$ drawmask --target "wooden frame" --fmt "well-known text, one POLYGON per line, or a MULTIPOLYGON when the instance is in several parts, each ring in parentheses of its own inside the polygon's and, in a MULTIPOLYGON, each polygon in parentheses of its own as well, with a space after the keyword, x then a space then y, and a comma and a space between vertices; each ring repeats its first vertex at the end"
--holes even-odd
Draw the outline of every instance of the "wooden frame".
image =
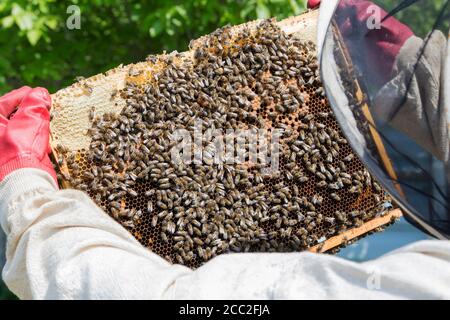
MULTIPOLYGON (((372 232, 383 226, 391 223, 393 219, 397 219, 401 217, 402 213, 399 209, 395 209, 388 212, 384 215, 376 218, 363 224, 362 226, 348 230, 345 232, 339 235, 326 240, 320 244, 307 250, 311 252, 317 252, 319 253, 328 251, 356 238, 360 237, 370 232, 372 232)), ((316 21, 318 17, 317 11, 311 11, 298 17, 293 17, 279 22, 280 27, 286 28, 291 32, 301 32, 302 28, 305 24, 305 19, 316 21)), ((52 147, 52 156, 55 163, 58 163, 58 153, 53 143, 51 143, 52 147)), ((68 173, 68 168, 64 166, 58 166, 61 172, 68 173)), ((313 37, 310 26, 308 26, 308 37, 313 37)), ((63 183, 62 187, 65 188, 71 187, 67 183, 63 183)), ((74 84, 74 89, 81 86, 78 84, 74 84)), ((95 76, 87 80, 93 79, 98 76, 95 76)), ((111 73, 115 72, 113 69, 111 73)), ((58 92, 54 95, 57 96, 58 92)), ((200 39, 195 41, 200 41, 200 39)))

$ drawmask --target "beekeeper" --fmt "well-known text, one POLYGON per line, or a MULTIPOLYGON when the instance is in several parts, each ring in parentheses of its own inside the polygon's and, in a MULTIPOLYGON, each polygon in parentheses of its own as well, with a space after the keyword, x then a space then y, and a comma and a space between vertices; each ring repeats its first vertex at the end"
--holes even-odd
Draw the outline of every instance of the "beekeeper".
MULTIPOLYGON (((6 236, 6 263, 1 277, 10 289, 21 299, 215 299, 220 298, 259 299, 434 298, 450 298, 450 242, 446 240, 433 240, 417 242, 374 260, 362 263, 352 262, 329 255, 306 253, 245 253, 220 255, 194 271, 184 266, 171 264, 142 246, 122 227, 95 205, 85 193, 74 190, 59 190, 54 170, 49 159, 49 119, 50 97, 46 89, 23 87, 0 98, 0 221, 6 236)), ((318 34, 324 84, 334 111, 351 145, 383 185, 403 207, 409 220, 437 238, 448 239, 450 227, 447 196, 448 172, 445 165, 448 154, 447 125, 442 125, 448 101, 448 70, 445 65, 448 49, 447 39, 441 33, 435 32, 425 40, 417 38, 408 27, 391 17, 383 21, 380 28, 366 30, 363 25, 369 18, 367 9, 374 4, 366 1, 344 1, 328 0, 321 4, 318 34), (409 142, 411 148, 430 157, 434 172, 423 168, 430 175, 424 183, 434 182, 431 194, 417 193, 421 200, 435 208, 432 213, 420 206, 414 209, 414 191, 429 191, 430 185, 414 187, 414 178, 407 186, 402 179, 409 175, 400 156, 391 156, 394 170, 387 170, 389 163, 382 157, 371 156, 381 149, 367 147, 366 138, 353 122, 358 118, 350 112, 368 103, 373 118, 372 129, 389 125, 394 133, 390 135, 379 129, 382 141, 390 143, 389 155, 394 151, 398 139, 409 142), (357 78, 366 97, 363 102, 348 94, 355 82, 357 78), (348 59, 344 62, 353 64, 357 77, 350 77, 342 59, 344 51, 348 59), (365 42, 364 55, 354 50, 365 42), (399 100, 405 109, 395 109, 399 100), (348 50, 339 51, 338 45, 344 45, 348 50)), ((310 7, 317 6, 320 1, 310 1, 310 7)))

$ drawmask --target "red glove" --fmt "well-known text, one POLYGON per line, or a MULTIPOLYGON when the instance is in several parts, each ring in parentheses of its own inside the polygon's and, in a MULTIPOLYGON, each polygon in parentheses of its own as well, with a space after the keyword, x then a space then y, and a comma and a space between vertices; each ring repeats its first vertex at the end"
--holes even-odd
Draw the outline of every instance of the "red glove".
POLYGON ((37 88, 23 87, 0 97, 0 182, 4 179, 6 175, 18 169, 25 168, 35 168, 43 170, 47 172, 57 181, 55 172, 48 155, 51 151, 49 143, 49 133, 50 119, 49 110, 51 103, 51 99, 47 90, 43 88, 37 88), (16 107, 18 112, 11 116, 16 107))
POLYGON ((320 6, 320 4, 321 0, 308 0, 307 7, 310 9, 314 9, 320 6))
MULTIPOLYGON (((358 43, 358 48, 354 48, 355 52, 361 55, 361 58, 368 62, 367 69, 369 74, 382 75, 379 80, 381 85, 389 79, 398 54, 405 43, 410 37, 414 35, 410 28, 403 24, 393 17, 389 18, 381 24, 381 29, 368 30, 367 21, 373 13, 374 6, 379 9, 381 21, 387 14, 385 11, 370 1, 362 0, 341 0, 335 13, 336 20, 338 24, 344 39, 352 39, 353 43, 358 43)), ((308 0, 308 8, 316 8, 320 6, 321 0, 308 0)), ((349 47, 350 51, 353 48, 349 47)))

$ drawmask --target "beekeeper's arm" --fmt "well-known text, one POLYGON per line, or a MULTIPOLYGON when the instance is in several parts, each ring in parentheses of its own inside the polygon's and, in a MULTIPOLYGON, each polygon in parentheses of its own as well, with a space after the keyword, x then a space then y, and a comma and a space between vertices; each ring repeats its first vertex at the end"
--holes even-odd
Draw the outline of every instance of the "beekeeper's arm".
POLYGON ((95 205, 85 193, 73 190, 58 190, 53 169, 48 158, 49 114, 50 97, 44 89, 23 88, 0 98, 0 222, 7 236, 6 261, 2 276, 9 288, 20 298, 52 299, 161 298, 240 298, 244 299, 255 298, 440 298, 450 298, 450 243, 446 241, 427 241, 415 244, 372 262, 356 263, 330 256, 308 253, 276 254, 225 254, 215 258, 195 271, 179 265, 173 265, 143 247, 121 226, 95 205), (18 110, 12 119, 7 118, 18 104, 18 110))
POLYGON ((127 231, 98 208, 84 193, 72 190, 58 191, 51 175, 39 169, 20 169, 8 175, 0 184, 1 222, 8 236, 7 247, 7 263, 3 271, 3 279, 10 289, 21 298, 54 299, 145 299, 149 298, 226 299, 272 299, 415 298, 450 298, 450 241, 426 241, 417 243, 371 262, 357 263, 331 256, 308 253, 264 254, 225 254, 215 258, 195 271, 176 265, 172 265, 140 245, 127 231))
POLYGON ((435 30, 427 36, 427 42, 416 36, 410 28, 393 17, 384 21, 376 31, 372 32, 368 26, 375 12, 380 12, 380 19, 385 16, 386 12, 375 5, 372 1, 360 0, 308 0, 308 7, 315 8, 320 7, 320 14, 318 26, 318 44, 322 44, 329 26, 331 17, 338 25, 345 42, 348 38, 351 44, 347 49, 358 62, 362 76, 371 77, 370 84, 378 89, 378 93, 374 99, 371 112, 375 114, 377 119, 381 119, 389 122, 391 126, 404 133, 439 159, 448 163, 450 140, 449 128, 450 118, 448 109, 450 105, 450 46, 447 38, 440 30, 435 30))
POLYGON ((401 131, 439 159, 447 163, 449 159, 449 124, 448 109, 449 103, 445 101, 445 89, 446 81, 450 80, 450 74, 444 69, 447 52, 447 39, 441 31, 437 30, 431 34, 430 38, 417 65, 413 75, 411 77, 412 66, 417 60, 417 53, 422 49, 424 41, 414 36, 409 39, 399 53, 395 66, 395 77, 386 84, 379 92, 375 101, 374 111, 379 119, 388 120, 393 127, 401 131), (399 101, 404 96, 406 100, 399 101), (394 108, 400 105, 400 108, 394 108))

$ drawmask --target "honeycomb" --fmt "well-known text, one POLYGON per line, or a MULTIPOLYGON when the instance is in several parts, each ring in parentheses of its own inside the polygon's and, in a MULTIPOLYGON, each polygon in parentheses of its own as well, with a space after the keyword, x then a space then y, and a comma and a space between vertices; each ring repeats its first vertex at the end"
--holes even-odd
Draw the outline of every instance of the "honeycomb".
MULTIPOLYGON (((53 125, 53 138, 58 157, 59 177, 63 185, 85 191, 98 205, 130 231, 141 244, 173 263, 181 263, 194 269, 216 255, 228 252, 274 252, 300 251, 322 244, 326 240, 372 220, 385 213, 390 200, 375 181, 364 184, 359 192, 349 192, 350 187, 341 187, 337 190, 327 188, 336 178, 320 177, 330 168, 353 177, 369 177, 367 171, 346 142, 334 117, 321 85, 314 43, 295 38, 285 33, 271 21, 264 21, 252 27, 221 29, 193 44, 190 53, 152 56, 142 68, 129 68, 125 83, 111 94, 110 101, 116 101, 112 107, 91 100, 89 95, 100 86, 90 87, 88 81, 78 87, 85 100, 85 107, 91 111, 78 114, 78 121, 86 123, 75 130, 87 131, 82 138, 90 142, 82 148, 78 148, 82 143, 71 140, 58 132, 58 124, 64 126, 64 120, 53 125), (145 130, 166 130, 174 119, 167 108, 165 113, 156 113, 174 96, 174 103, 183 106, 176 114, 186 115, 194 112, 207 118, 218 110, 204 111, 209 107, 172 94, 162 95, 173 79, 182 78, 197 79, 197 70, 209 70, 216 58, 228 64, 230 69, 239 66, 238 60, 250 55, 255 45, 260 45, 264 52, 271 52, 270 45, 285 38, 289 46, 285 51, 277 51, 283 64, 264 65, 249 71, 245 80, 223 80, 223 71, 210 75, 211 81, 216 81, 210 92, 216 94, 221 85, 241 83, 237 92, 235 88, 221 91, 215 98, 222 98, 224 106, 222 113, 230 124, 238 128, 263 127, 270 133, 277 128, 283 128, 280 151, 279 172, 260 176, 260 166, 245 163, 233 165, 233 178, 243 175, 239 182, 230 183, 225 192, 203 192, 207 197, 206 209, 194 202, 185 206, 175 190, 182 188, 175 184, 176 178, 163 179, 180 171, 192 170, 192 178, 207 170, 214 178, 219 170, 217 165, 190 164, 179 170, 164 157, 170 151, 167 146, 155 153, 155 140, 162 144, 164 133, 151 137, 149 146, 144 150, 142 139, 121 149, 117 147, 118 137, 109 133, 117 122, 124 135, 138 132, 136 122, 147 126, 145 130), (336 138, 323 140, 336 150, 328 161, 328 153, 318 147, 312 162, 306 158, 310 150, 299 156, 294 141, 309 139, 318 146, 322 143, 311 132, 319 132, 336 138), (154 165, 148 174, 140 177, 141 167, 131 169, 138 160, 154 165), (159 97, 161 101, 143 107, 138 105, 145 98, 159 97), (249 98, 244 107, 233 100, 232 95, 249 98), (267 200, 265 205, 250 201, 254 194, 267 200), (162 171, 165 175, 152 178, 153 172, 162 171), (208 208, 209 199, 217 206, 212 209, 208 208), (323 181, 327 181, 326 187, 317 187, 323 181), (166 179, 172 183, 169 187, 164 186, 166 179), (290 109, 293 100, 300 102, 290 109), (231 210, 231 220, 226 217, 231 210), (231 116, 232 110, 239 114, 231 116)), ((55 118, 63 119, 65 110, 60 102, 54 113, 55 118)), ((187 187, 182 191, 189 196, 191 190, 187 187)), ((185 88, 183 81, 177 88, 185 88)), ((203 187, 205 182, 197 182, 203 187)))

